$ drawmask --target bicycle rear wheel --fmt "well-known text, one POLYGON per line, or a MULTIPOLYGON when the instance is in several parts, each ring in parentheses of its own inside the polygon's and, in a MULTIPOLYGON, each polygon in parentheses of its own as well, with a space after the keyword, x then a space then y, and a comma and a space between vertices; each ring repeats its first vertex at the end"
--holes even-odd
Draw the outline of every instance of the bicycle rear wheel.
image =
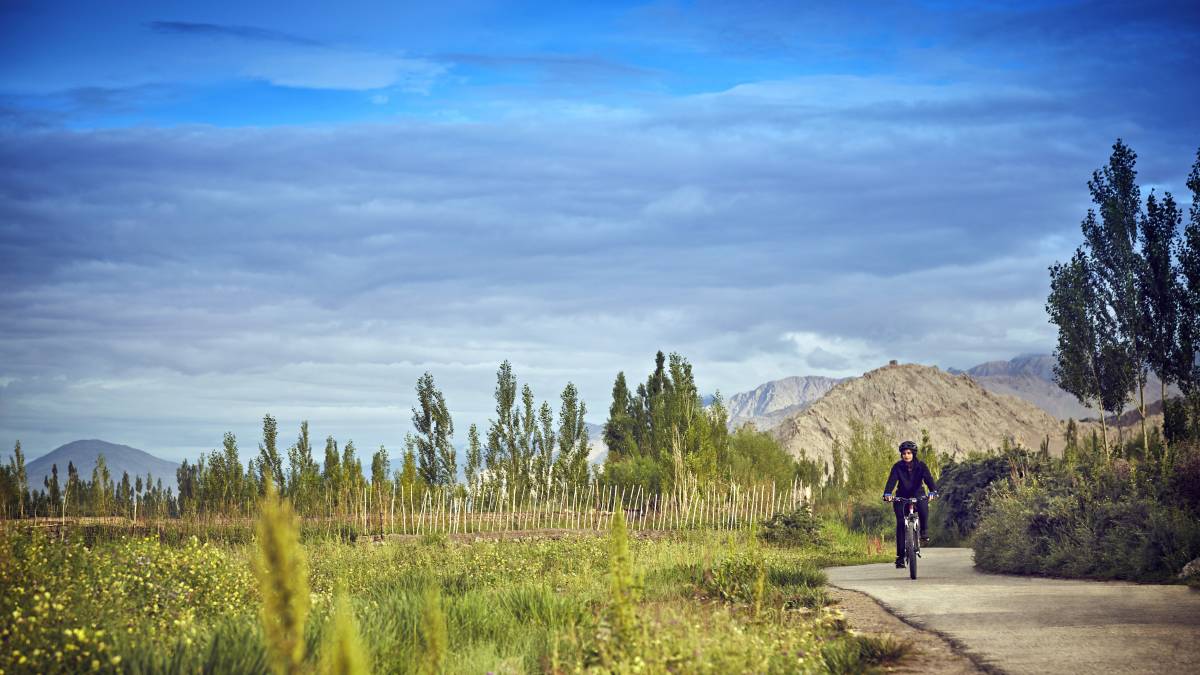
POLYGON ((910 523, 906 530, 906 536, 905 549, 910 579, 915 580, 917 577, 917 535, 916 529, 910 523))

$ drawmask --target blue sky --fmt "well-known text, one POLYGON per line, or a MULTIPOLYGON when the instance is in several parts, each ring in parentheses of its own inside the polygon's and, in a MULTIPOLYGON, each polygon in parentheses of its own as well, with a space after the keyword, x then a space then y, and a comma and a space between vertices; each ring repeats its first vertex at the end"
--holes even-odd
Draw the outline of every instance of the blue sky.
POLYGON ((7 3, 0 4, 0 285, 0 442, 21 441, 31 457, 78 438, 99 437, 178 459, 218 445, 227 429, 251 452, 263 413, 275 414, 287 440, 303 418, 317 434, 400 452, 416 378, 433 372, 464 438, 470 422, 486 427, 497 364, 510 358, 519 379, 554 404, 567 380, 578 384, 595 422, 602 422, 616 371, 643 379, 658 348, 690 358, 703 390, 731 393, 792 374, 853 375, 894 359, 958 367, 1054 348, 1044 309, 1048 265, 1071 255, 1088 202, 1086 180, 1120 136, 1138 151, 1141 183, 1189 200, 1182 183, 1200 142, 1200 11, 1194 2, 826 3, 436 3, 340 3, 336 12, 296 3, 7 3))

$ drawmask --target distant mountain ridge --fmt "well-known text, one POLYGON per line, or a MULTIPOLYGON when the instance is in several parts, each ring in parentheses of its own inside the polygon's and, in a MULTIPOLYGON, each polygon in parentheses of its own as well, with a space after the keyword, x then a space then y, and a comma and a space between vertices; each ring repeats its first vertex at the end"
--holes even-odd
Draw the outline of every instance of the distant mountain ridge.
POLYGON ((965 374, 954 375, 931 366, 905 364, 886 366, 840 383, 806 409, 785 420, 771 433, 791 455, 831 464, 833 441, 848 442, 852 419, 868 424, 880 423, 899 440, 903 438, 919 439, 922 429, 928 429, 934 447, 941 451, 964 452, 996 448, 1008 437, 1026 447, 1036 448, 1049 436, 1051 452, 1061 453, 1065 424, 1033 404, 1019 398, 993 393, 965 374))
MULTIPOLYGON (((1035 404, 1060 420, 1071 419, 1098 419, 1100 411, 1083 405, 1075 397, 1058 386, 1054 380, 1054 360, 1051 355, 1039 354, 1028 354, 1006 361, 990 361, 963 371, 951 368, 946 372, 968 375, 986 389, 995 393, 1014 396, 1035 404)), ((1161 400, 1161 383, 1152 373, 1146 388, 1146 401, 1148 405, 1161 400)), ((1179 392, 1173 387, 1169 387, 1168 396, 1179 392)))
POLYGON ((131 482, 138 476, 145 477, 148 473, 156 480, 161 479, 164 486, 177 491, 176 470, 180 464, 161 459, 142 450, 97 439, 73 441, 29 462, 26 467, 29 487, 34 490, 43 489, 43 479, 51 474, 52 465, 57 465, 60 486, 66 483, 68 462, 74 464, 82 480, 90 480, 98 456, 103 454, 114 483, 119 482, 123 472, 129 472, 131 482))
MULTIPOLYGON (((1001 376, 1015 377, 1028 376, 1036 377, 1050 382, 1054 382, 1054 360, 1051 355, 1039 354, 1028 354, 1015 357, 1007 361, 999 360, 986 362, 973 367, 964 372, 974 378, 982 377, 1001 376)), ((954 375, 962 371, 951 368, 946 370, 954 375)))
POLYGON ((735 394, 728 399, 729 426, 736 429, 749 421, 760 430, 769 430, 792 415, 802 410, 823 396, 844 379, 815 376, 791 376, 763 384, 750 391, 735 394))

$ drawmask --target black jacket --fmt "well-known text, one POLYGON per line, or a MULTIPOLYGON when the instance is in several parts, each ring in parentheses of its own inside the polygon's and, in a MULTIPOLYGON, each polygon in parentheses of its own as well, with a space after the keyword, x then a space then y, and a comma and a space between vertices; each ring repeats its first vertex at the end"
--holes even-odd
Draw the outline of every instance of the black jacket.
POLYGON ((901 460, 893 465, 884 490, 885 494, 892 493, 893 487, 899 487, 893 495, 899 497, 917 497, 925 494, 922 485, 923 481, 932 492, 937 490, 933 477, 924 463, 914 458, 910 466, 901 460))

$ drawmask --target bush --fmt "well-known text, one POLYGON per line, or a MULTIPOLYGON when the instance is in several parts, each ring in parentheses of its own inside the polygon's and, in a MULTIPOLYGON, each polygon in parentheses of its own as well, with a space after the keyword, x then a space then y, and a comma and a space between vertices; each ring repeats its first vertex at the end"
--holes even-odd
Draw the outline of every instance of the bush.
POLYGON ((930 518, 931 532, 936 543, 944 545, 958 544, 969 537, 976 529, 979 516, 980 504, 992 484, 1012 476, 1015 470, 1031 470, 1036 474, 1045 470, 1044 460, 1025 450, 1015 449, 1002 454, 990 455, 973 455, 960 462, 950 461, 943 469, 938 483, 939 495, 936 508, 931 508, 930 518))
POLYGON ((877 497, 858 500, 849 504, 846 512, 847 526, 855 531, 873 535, 884 535, 895 532, 895 513, 892 504, 884 502, 877 497))
POLYGON ((1031 482, 1022 485, 992 490, 987 510, 982 514, 973 541, 976 565, 985 570, 1026 574, 1045 574, 1102 579, 1123 579, 1143 581, 1165 581, 1173 578, 1187 562, 1200 554, 1200 523, 1183 510, 1142 497, 1127 495, 1117 499, 1091 496, 1087 491, 1055 494, 1055 486, 1031 482))
POLYGON ((823 543, 824 539, 822 532, 822 524, 812 513, 806 504, 789 513, 778 513, 762 523, 759 535, 764 541, 774 544, 792 546, 806 546, 823 543))
POLYGON ((765 577, 765 566, 761 556, 743 552, 726 557, 703 573, 700 588, 709 595, 730 602, 749 602, 755 599, 759 576, 765 577))
POLYGON ((1183 508, 1189 510, 1194 514, 1200 514, 1200 447, 1194 442, 1181 447, 1177 452, 1168 482, 1171 495, 1174 501, 1183 508))

